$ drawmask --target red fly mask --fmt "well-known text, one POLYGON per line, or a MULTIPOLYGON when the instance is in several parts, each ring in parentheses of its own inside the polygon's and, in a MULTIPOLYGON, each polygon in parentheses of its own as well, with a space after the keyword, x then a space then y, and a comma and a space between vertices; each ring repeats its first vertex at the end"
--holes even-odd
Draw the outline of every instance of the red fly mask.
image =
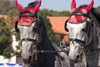
POLYGON ((66 29, 67 22, 75 24, 80 23, 84 21, 86 21, 89 16, 89 13, 92 7, 93 7, 94 1, 95 0, 91 0, 93 1, 85 8, 82 8, 81 6, 78 8, 76 8, 76 4, 75 0, 72 0, 71 9, 72 10, 71 13, 72 13, 70 18, 66 21, 65 26, 65 30, 68 31, 67 27, 66 29))
POLYGON ((17 23, 19 26, 29 26, 34 22, 36 21, 37 14, 37 10, 38 11, 41 4, 41 0, 40 0, 34 8, 28 7, 27 7, 24 9, 22 9, 20 5, 19 5, 17 0, 15 0, 15 2, 19 12, 19 19, 16 21, 15 26, 16 31, 18 31, 17 27, 17 23))

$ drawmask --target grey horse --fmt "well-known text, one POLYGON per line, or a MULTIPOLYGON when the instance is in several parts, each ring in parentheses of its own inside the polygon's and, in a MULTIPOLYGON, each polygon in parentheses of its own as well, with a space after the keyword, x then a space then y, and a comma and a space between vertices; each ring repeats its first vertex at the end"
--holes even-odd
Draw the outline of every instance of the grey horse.
POLYGON ((92 2, 87 6, 88 5, 83 5, 82 7, 82 5, 78 8, 76 8, 76 4, 75 0, 72 0, 71 8, 72 12, 70 17, 65 23, 65 30, 68 31, 69 31, 69 40, 70 48, 69 46, 70 50, 68 56, 71 63, 73 64, 72 67, 100 67, 100 12, 94 8, 93 7, 94 0, 92 0, 92 2))
POLYGON ((27 67, 70 67, 67 55, 63 52, 59 53, 49 52, 41 53, 44 51, 61 51, 61 49, 56 45, 52 45, 51 41, 48 38, 47 34, 47 30, 44 22, 42 18, 37 12, 41 4, 41 0, 38 2, 34 2, 29 4, 29 6, 24 9, 22 9, 18 3, 18 1, 16 0, 15 3, 16 1, 16 5, 19 11, 19 18, 16 22, 15 25, 15 29, 18 33, 19 31, 20 37, 20 41, 22 48, 22 58, 26 66, 27 67))

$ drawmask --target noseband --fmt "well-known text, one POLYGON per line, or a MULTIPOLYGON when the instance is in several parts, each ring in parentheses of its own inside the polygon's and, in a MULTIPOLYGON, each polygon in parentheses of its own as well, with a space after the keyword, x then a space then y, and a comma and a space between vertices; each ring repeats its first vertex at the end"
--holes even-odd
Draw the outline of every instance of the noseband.
POLYGON ((69 41, 75 42, 74 41, 80 42, 84 44, 85 44, 85 41, 84 41, 77 39, 70 38, 69 41))
MULTIPOLYGON (((74 42, 75 41, 80 42, 84 44, 83 47, 84 45, 83 49, 90 43, 92 39, 92 35, 91 30, 92 30, 92 24, 86 24, 90 26, 88 27, 91 27, 87 32, 88 32, 88 35, 86 39, 88 40, 84 41, 83 41, 79 39, 75 39, 71 38, 68 40, 74 42), (90 41, 89 39, 90 37, 90 41)), ((80 6, 77 11, 72 13, 71 16, 74 15, 79 15, 90 18, 89 14, 85 14, 81 12, 79 12, 79 9, 82 7, 80 6)), ((86 22, 89 23, 90 23, 90 22, 86 22)), ((92 23, 93 22, 91 22, 91 23, 92 23)))
MULTIPOLYGON (((26 10, 26 7, 25 10, 21 12, 21 14, 19 15, 19 17, 15 23, 15 30, 16 30, 16 32, 19 32, 19 30, 17 26, 18 24, 17 25, 19 18, 21 18, 21 17, 33 17, 33 18, 36 18, 36 28, 38 29, 36 30, 36 37, 37 37, 36 40, 31 38, 24 38, 20 40, 20 43, 22 47, 22 43, 23 41, 31 41, 31 42, 35 42, 36 43, 36 45, 35 44, 33 49, 34 49, 34 52, 31 52, 32 53, 32 56, 33 56, 33 53, 35 53, 35 57, 37 57, 37 54, 36 54, 37 52, 36 52, 37 51, 37 45, 39 43, 39 28, 41 24, 40 24, 39 15, 38 14, 33 14, 30 11, 26 10), (31 14, 22 14, 27 12, 31 14)), ((33 57, 32 58, 33 58, 33 57)))
POLYGON ((20 43, 22 43, 22 41, 32 41, 30 42, 36 41, 36 40, 29 38, 22 38, 24 39, 20 40, 20 43))

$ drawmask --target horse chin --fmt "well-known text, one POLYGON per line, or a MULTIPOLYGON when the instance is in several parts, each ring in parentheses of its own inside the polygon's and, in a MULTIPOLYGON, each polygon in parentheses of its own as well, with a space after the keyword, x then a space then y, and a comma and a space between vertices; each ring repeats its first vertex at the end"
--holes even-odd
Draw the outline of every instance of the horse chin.
POLYGON ((25 64, 31 64, 31 61, 29 61, 23 60, 25 64))
POLYGON ((33 57, 29 56, 29 59, 22 58, 24 63, 26 64, 30 64, 32 62, 31 58, 33 57))
POLYGON ((71 63, 81 63, 83 58, 83 54, 82 54, 75 60, 70 60, 71 63))

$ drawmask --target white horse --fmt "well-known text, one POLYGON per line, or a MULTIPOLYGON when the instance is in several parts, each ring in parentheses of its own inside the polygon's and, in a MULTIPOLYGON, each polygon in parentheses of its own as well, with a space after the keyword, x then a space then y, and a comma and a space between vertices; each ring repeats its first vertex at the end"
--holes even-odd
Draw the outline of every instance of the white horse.
POLYGON ((93 7, 94 0, 92 0, 92 1, 88 6, 86 5, 81 6, 78 8, 76 8, 76 4, 75 0, 73 0, 71 6, 72 13, 69 19, 66 21, 65 26, 65 30, 69 32, 69 38, 70 50, 68 56, 71 63, 73 63, 73 65, 71 66, 76 67, 100 67, 100 12, 98 12, 95 8, 91 8, 93 7))
POLYGON ((37 13, 39 8, 41 4, 41 0, 38 3, 37 1, 29 4, 28 7, 27 7, 24 9, 21 8, 17 1, 17 0, 16 1, 16 5, 19 11, 19 19, 16 21, 15 26, 16 31, 19 32, 20 36, 20 40, 22 48, 22 58, 27 67, 70 67, 67 55, 63 52, 62 53, 58 53, 50 52, 51 51, 61 51, 61 49, 55 45, 52 45, 51 41, 48 39, 46 26, 44 21, 42 17, 37 13), (48 52, 41 53, 44 51, 50 51, 48 52))

